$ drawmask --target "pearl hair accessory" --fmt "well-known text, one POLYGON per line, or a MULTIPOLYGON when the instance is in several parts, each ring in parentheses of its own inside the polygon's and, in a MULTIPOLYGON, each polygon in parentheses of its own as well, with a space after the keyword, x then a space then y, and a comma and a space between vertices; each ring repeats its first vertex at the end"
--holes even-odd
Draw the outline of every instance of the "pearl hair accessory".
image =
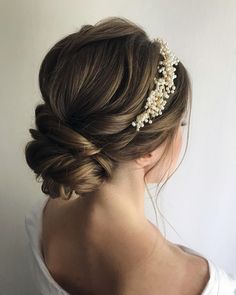
POLYGON ((161 46, 160 53, 164 56, 164 60, 159 62, 158 69, 158 73, 162 73, 163 77, 158 78, 154 77, 154 82, 156 85, 154 90, 152 90, 147 99, 145 107, 146 110, 140 114, 136 116, 136 120, 130 124, 135 127, 138 132, 141 127, 144 127, 144 122, 149 122, 150 125, 153 121, 150 119, 162 114, 162 110, 163 110, 166 103, 166 99, 169 99, 170 93, 174 93, 176 88, 173 81, 177 76, 175 73, 176 69, 173 65, 178 65, 179 59, 172 53, 168 47, 168 43, 158 37, 157 40, 161 46))

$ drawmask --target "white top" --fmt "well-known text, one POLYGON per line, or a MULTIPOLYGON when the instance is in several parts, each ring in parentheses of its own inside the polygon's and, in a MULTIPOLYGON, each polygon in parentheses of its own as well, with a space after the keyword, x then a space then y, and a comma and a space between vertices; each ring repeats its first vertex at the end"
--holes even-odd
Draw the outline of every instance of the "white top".
MULTIPOLYGON (((30 259, 30 265, 37 288, 41 295, 69 295, 53 278, 47 268, 44 262, 41 250, 41 241, 42 219, 42 211, 49 197, 44 198, 46 199, 39 199, 32 207, 30 211, 26 214, 25 219, 25 224, 27 235, 29 240, 28 244, 31 256, 30 259)), ((186 252, 200 256, 204 257, 208 261, 210 273, 210 278, 201 295, 236 295, 236 274, 231 274, 227 273, 212 261, 204 256, 198 252, 186 246, 179 244, 175 244, 180 247, 186 252)))

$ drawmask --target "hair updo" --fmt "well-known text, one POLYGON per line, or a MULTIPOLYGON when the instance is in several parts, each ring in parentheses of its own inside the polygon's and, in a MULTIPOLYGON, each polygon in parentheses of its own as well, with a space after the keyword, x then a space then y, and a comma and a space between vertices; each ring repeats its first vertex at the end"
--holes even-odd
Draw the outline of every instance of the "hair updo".
POLYGON ((68 200, 74 192, 81 196, 94 191, 105 181, 112 177, 112 173, 121 162, 136 159, 153 150, 167 140, 171 145, 173 137, 186 110, 191 91, 190 82, 187 71, 181 62, 176 66, 175 93, 170 95, 162 115, 154 119, 152 124, 146 124, 138 133, 131 123, 135 117, 143 111, 147 96, 154 86, 153 78, 159 76, 157 66, 162 57, 160 53, 160 44, 156 41, 151 41, 143 29, 127 19, 118 17, 110 17, 100 21, 94 25, 83 25, 80 30, 65 37, 57 42, 48 52, 43 59, 39 72, 39 85, 43 102, 36 106, 35 113, 35 129, 29 129, 32 139, 25 145, 25 155, 27 163, 36 175, 36 179, 42 178, 41 190, 52 198, 61 197, 68 200))

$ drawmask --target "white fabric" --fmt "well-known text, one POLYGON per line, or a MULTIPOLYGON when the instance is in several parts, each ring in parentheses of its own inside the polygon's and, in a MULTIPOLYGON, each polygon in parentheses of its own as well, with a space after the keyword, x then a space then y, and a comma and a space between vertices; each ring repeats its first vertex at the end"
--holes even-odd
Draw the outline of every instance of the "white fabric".
MULTIPOLYGON (((35 281, 37 288, 42 295, 69 295, 69 293, 62 289, 62 288, 52 277, 45 264, 44 263, 40 245, 41 245, 42 214, 42 211, 49 197, 44 198, 46 199, 41 199, 36 202, 31 209, 25 216, 25 226, 29 241, 29 249, 31 254, 30 259, 30 265, 35 281)), ((210 278, 201 295, 236 295, 236 274, 231 274, 227 273, 213 262, 213 261, 207 258, 198 252, 186 246, 179 244, 175 244, 180 247, 185 251, 206 258, 209 264, 210 278)))

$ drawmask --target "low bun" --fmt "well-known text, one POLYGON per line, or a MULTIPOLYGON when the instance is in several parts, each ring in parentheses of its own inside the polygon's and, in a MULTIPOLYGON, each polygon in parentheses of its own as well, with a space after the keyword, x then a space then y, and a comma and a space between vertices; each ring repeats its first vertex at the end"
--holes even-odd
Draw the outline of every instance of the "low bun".
POLYGON ((113 167, 112 161, 105 155, 101 153, 101 148, 98 148, 81 134, 73 130, 62 122, 51 113, 47 105, 43 104, 37 106, 35 112, 37 129, 30 129, 30 133, 34 140, 30 141, 25 148, 25 154, 27 163, 31 169, 35 172, 37 180, 41 177, 43 181, 42 186, 42 191, 54 198, 61 196, 62 198, 67 199, 71 197, 74 192, 81 196, 86 193, 92 192, 98 188, 104 180, 110 178, 113 167))

